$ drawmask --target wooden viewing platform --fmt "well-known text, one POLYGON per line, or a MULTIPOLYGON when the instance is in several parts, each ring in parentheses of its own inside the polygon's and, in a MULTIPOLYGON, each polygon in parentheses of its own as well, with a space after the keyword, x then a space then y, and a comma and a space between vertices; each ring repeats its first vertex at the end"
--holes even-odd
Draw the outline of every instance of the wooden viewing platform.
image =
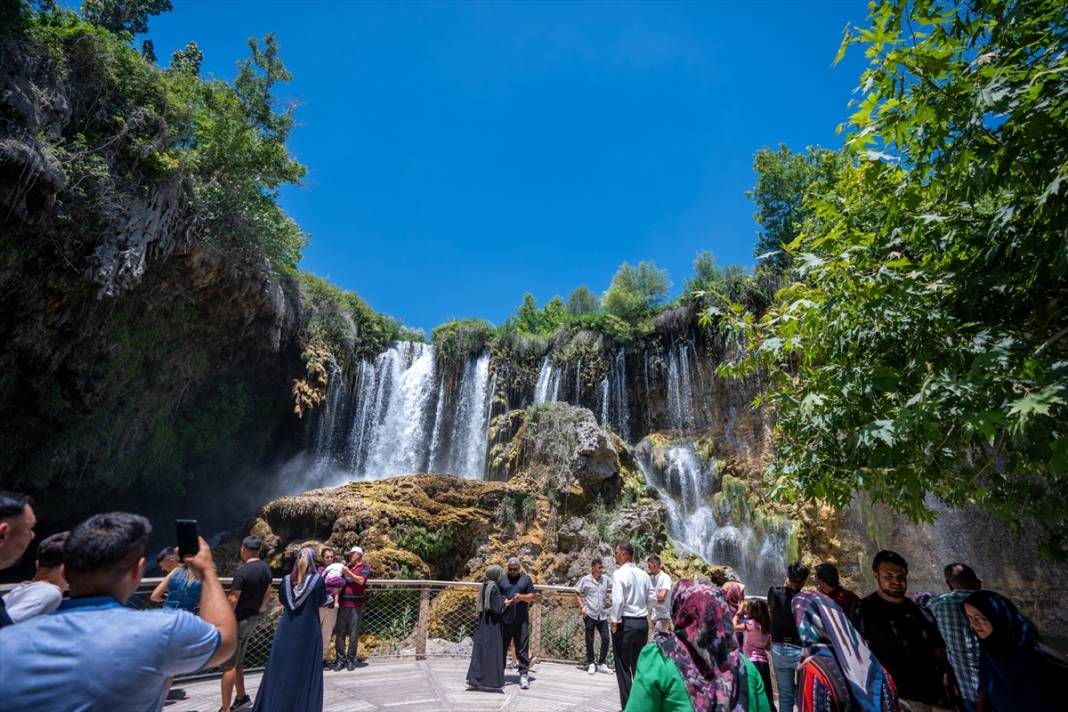
MULTIPOLYGON (((368 666, 351 671, 324 671, 324 709, 328 712, 368 712, 382 710, 393 712, 474 712, 494 710, 522 712, 614 712, 619 710, 619 698, 615 675, 601 673, 590 675, 576 665, 544 662, 539 663, 530 671, 530 690, 520 690, 515 670, 506 671, 504 693, 467 691, 464 680, 469 661, 461 658, 424 659, 370 660, 368 666)), ((215 712, 220 707, 220 681, 214 678, 175 682, 172 692, 164 708, 165 712, 215 712)), ((254 699, 262 674, 246 673, 247 693, 254 699)))

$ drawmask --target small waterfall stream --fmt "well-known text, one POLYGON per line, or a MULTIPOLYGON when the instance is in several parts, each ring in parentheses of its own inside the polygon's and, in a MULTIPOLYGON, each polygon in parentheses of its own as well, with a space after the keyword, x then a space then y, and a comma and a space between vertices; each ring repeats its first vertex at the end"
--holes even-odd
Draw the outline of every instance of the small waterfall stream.
POLYGON ((735 481, 727 487, 716 460, 703 464, 691 441, 682 441, 661 447, 645 439, 636 449, 637 460, 649 484, 657 489, 667 510, 669 535, 680 549, 700 556, 709 562, 732 567, 753 594, 760 594, 781 581, 785 573, 786 555, 793 532, 789 522, 755 512, 750 507, 745 486, 735 481))

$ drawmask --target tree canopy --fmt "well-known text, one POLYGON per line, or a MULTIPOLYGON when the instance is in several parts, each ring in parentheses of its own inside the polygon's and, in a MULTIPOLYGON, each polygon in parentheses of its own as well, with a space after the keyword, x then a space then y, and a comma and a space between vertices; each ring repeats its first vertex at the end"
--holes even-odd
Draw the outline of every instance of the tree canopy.
POLYGON ((607 312, 622 319, 635 319, 651 309, 663 300, 672 284, 665 269, 658 269, 653 261, 641 261, 636 267, 624 262, 613 277, 611 284, 602 297, 602 305, 607 312))
POLYGON ((777 453, 771 471, 781 492, 843 504, 859 489, 917 519, 933 517, 931 496, 953 506, 975 503, 1011 522, 1034 521, 1044 532, 1044 553, 1062 559, 1068 556, 1068 299, 1068 75, 1068 14, 1056 0, 979 0, 963 5, 937 0, 873 4, 869 27, 847 32, 839 57, 852 45, 862 46, 869 60, 847 128, 848 160, 825 190, 806 192, 801 229, 786 247, 797 269, 797 281, 783 288, 778 302, 759 319, 736 305, 731 325, 748 346, 745 357, 725 372, 768 369, 771 384, 765 397, 777 416, 777 453))

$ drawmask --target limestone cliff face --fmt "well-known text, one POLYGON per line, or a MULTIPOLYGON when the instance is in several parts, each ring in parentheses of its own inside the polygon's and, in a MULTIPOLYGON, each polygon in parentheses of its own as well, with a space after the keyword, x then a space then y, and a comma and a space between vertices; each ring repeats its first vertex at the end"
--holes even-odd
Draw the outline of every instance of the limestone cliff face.
POLYGON ((166 124, 146 110, 137 114, 137 131, 121 132, 107 146, 89 146, 78 137, 98 123, 96 93, 102 91, 96 65, 74 63, 62 74, 35 49, 0 36, 0 433, 0 482, 38 495, 41 518, 50 528, 106 506, 175 507, 201 482, 225 483, 241 470, 295 446, 300 431, 291 415, 290 381, 302 367, 295 336, 301 317, 296 290, 277 277, 262 259, 213 247, 195 236, 182 179, 129 168, 145 150, 144 136, 164 135, 166 124))

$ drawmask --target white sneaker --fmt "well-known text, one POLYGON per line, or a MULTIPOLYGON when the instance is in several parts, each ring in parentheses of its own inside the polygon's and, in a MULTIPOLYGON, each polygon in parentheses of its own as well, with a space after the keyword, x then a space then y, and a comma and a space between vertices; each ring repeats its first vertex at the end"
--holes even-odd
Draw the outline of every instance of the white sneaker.
POLYGON ((612 674, 612 670, 605 664, 600 664, 597 668, 599 672, 607 674, 612 674))
POLYGON ((588 666, 587 671, 590 675, 596 674, 597 668, 595 664, 591 662, 588 666))
POLYGON ((527 675, 521 675, 519 683, 520 689, 525 690, 529 689, 529 684, 527 675))

